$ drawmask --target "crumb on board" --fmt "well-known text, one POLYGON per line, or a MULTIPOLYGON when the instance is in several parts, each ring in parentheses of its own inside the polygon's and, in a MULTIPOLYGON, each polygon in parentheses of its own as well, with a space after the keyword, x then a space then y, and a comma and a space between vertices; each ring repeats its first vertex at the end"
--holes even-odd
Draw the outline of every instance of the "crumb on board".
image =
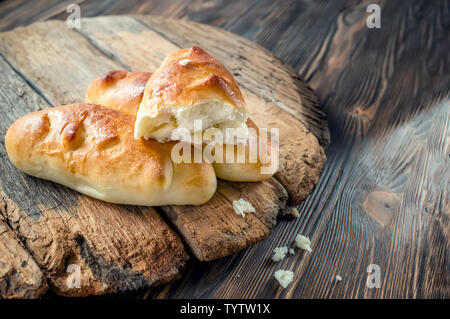
POLYGON ((283 288, 285 288, 292 282, 294 277, 294 273, 292 271, 286 270, 280 270, 282 269, 278 270, 274 273, 274 276, 283 288))
POLYGON ((253 212, 254 214, 255 210, 255 209, 252 204, 242 198, 238 200, 234 200, 232 204, 236 214, 240 215, 245 218, 245 213, 253 212))
POLYGON ((298 210, 293 207, 291 207, 289 211, 291 215, 295 218, 299 218, 300 216, 300 215, 298 211, 298 210))
POLYGON ((292 248, 289 249, 289 254, 294 255, 295 255, 295 250, 292 248))
POLYGON ((310 253, 312 252, 311 245, 311 243, 308 237, 306 237, 300 234, 298 234, 295 239, 295 242, 297 246, 298 247, 309 252, 310 253))
POLYGON ((272 260, 275 262, 277 262, 282 261, 285 257, 288 251, 288 248, 285 246, 281 247, 276 247, 273 252, 272 260))
POLYGON ((342 277, 339 275, 338 275, 335 277, 336 281, 340 282, 338 281, 342 281, 342 277))

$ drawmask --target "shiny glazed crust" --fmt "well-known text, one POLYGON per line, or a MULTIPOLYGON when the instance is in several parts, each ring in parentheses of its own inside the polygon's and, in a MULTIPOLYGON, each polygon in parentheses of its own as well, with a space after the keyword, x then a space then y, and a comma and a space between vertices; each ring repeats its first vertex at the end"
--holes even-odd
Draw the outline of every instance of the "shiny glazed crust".
POLYGON ((174 143, 162 144, 152 140, 147 141, 134 139, 133 134, 134 117, 103 106, 88 104, 76 104, 47 109, 29 114, 15 121, 8 130, 5 137, 6 150, 11 161, 16 167, 30 175, 56 182, 95 198, 115 203, 153 206, 173 204, 202 204, 211 198, 216 188, 216 177, 212 166, 206 163, 194 164, 175 164, 171 159, 171 150, 174 143))

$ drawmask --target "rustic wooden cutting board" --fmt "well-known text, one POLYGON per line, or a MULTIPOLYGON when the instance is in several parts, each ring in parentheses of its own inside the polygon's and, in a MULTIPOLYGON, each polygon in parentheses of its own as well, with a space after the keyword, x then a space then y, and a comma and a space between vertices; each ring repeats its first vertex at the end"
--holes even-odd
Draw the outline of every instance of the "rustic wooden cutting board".
POLYGON ((169 282, 179 277, 190 252, 197 259, 207 261, 230 255, 267 237, 275 225, 278 214, 290 204, 297 204, 306 198, 317 182, 325 160, 324 148, 329 142, 329 134, 325 118, 312 91, 298 78, 292 70, 267 51, 243 38, 215 28, 191 22, 146 16, 113 16, 81 20, 81 29, 69 29, 64 22, 50 21, 0 34, 0 111, 2 120, 0 124, 1 141, 0 214, 0 283, 0 295, 5 297, 24 296, 39 296, 47 290, 47 281, 52 290, 61 295, 81 296, 139 289, 169 282), (115 205, 93 199, 56 184, 31 177, 20 172, 8 161, 4 145, 4 133, 14 120, 32 111, 59 105, 83 102, 85 89, 93 79, 113 69, 151 71, 158 67, 164 57, 172 50, 197 45, 209 51, 228 67, 235 77, 245 96, 253 119, 262 128, 280 128, 280 171, 273 177, 261 183, 233 183, 219 180, 217 193, 207 204, 200 206, 175 206, 156 208, 115 205), (255 205, 257 212, 243 218, 234 213, 231 202, 242 197, 255 205), (69 287, 74 275, 69 265, 76 265, 80 275, 80 287, 69 287))

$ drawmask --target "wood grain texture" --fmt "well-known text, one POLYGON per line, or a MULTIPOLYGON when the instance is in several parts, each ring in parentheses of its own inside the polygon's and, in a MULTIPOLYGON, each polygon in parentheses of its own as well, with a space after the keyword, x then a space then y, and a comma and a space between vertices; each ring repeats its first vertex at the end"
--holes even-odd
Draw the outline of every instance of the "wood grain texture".
POLYGON ((4 1, 0 2, 0 28, 2 31, 11 29, 18 25, 30 24, 36 21, 49 18, 57 13, 66 13, 67 6, 71 4, 81 3, 83 1, 77 0, 42 0, 32 1, 22 0, 20 1, 4 1))
MULTIPOLYGON (((202 1, 169 0, 165 1, 113 0, 99 2, 87 0, 80 3, 83 17, 113 14, 150 14, 191 20, 216 26, 243 36, 268 49, 294 68, 311 86, 319 96, 330 126, 332 143, 327 150, 327 162, 318 185, 307 200, 299 206, 300 219, 280 221, 269 239, 235 255, 210 263, 201 263, 191 260, 184 279, 167 286, 149 291, 145 297, 206 297, 358 298, 450 298, 449 210, 448 181, 449 142, 448 107, 450 81, 449 40, 449 3, 441 0, 421 1, 297 0, 202 1), (292 243, 293 237, 298 231, 312 238, 313 254, 298 254, 277 265, 269 261, 273 247, 292 243), (295 284, 287 290, 280 289, 273 278, 273 271, 280 268, 295 270, 295 284), (369 3, 381 4, 381 29, 365 28, 366 8, 369 3), (374 263, 380 265, 382 282, 380 289, 368 289, 365 284, 368 265, 374 263), (337 273, 344 278, 340 283, 332 282, 337 273)), ((28 21, 21 11, 10 10, 9 21, 28 21)), ((53 18, 66 19, 67 13, 54 10, 53 18)), ((40 19, 46 19, 46 9, 40 19)), ((16 0, 7 2, 14 6, 16 0)))
MULTIPOLYGON (((0 216, 0 296, 7 299, 18 298, 37 298, 46 293, 48 286, 45 277, 43 273, 30 254, 21 244, 19 239, 3 217, 3 213, 0 216)), ((12 202, 6 199, 5 195, 0 195, 0 211, 4 212, 12 202)))
POLYGON ((285 209, 288 196, 286 190, 273 177, 260 183, 235 183, 219 180, 217 190, 212 199, 202 206, 173 206, 163 207, 162 210, 188 244, 196 258, 202 261, 209 261, 228 256, 254 244, 268 237, 275 225, 279 212, 285 209), (245 214, 245 218, 235 213, 232 202, 241 198, 251 203, 257 212, 245 214))

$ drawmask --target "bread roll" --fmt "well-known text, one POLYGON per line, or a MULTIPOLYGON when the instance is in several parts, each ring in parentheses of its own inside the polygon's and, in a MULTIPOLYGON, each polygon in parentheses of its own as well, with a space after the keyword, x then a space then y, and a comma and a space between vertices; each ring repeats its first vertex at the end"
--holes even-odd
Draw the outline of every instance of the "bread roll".
POLYGON ((205 51, 195 46, 191 48, 175 51, 166 57, 159 68, 152 74, 145 88, 144 96, 138 111, 135 126, 135 138, 153 138, 163 142, 179 138, 172 138, 173 131, 178 128, 183 128, 193 133, 209 129, 221 131, 224 137, 226 128, 232 128, 239 129, 234 136, 227 136, 227 143, 236 143, 247 138, 248 132, 246 124, 248 113, 243 96, 232 76, 226 67, 205 51), (194 127, 194 120, 202 120, 202 125, 201 129, 194 127))
POLYGON ((262 181, 272 176, 278 171, 279 161, 278 154, 272 154, 270 138, 264 132, 260 132, 255 123, 249 118, 247 122, 248 127, 255 130, 256 134, 253 140, 247 140, 243 145, 223 145, 223 152, 225 159, 227 155, 232 161, 212 162, 215 172, 217 177, 230 181, 239 182, 255 182, 262 181), (267 150, 263 150, 259 153, 259 140, 261 139, 267 143, 267 150), (258 152, 257 157, 252 159, 250 155, 251 146, 255 148, 253 151, 258 152), (265 154, 269 157, 270 161, 262 161, 260 154, 265 154), (239 163, 238 158, 242 158, 245 160, 240 162, 239 163), (231 156, 226 154, 231 154, 231 156))
POLYGON ((151 75, 151 72, 130 72, 119 70, 114 70, 94 80, 89 86, 86 92, 86 98, 84 102, 106 106, 123 112, 134 117, 135 117, 144 93, 144 89, 151 75))
MULTIPOLYGON (((86 93, 86 102, 97 104, 116 109, 120 109, 135 117, 140 101, 138 97, 143 95, 144 89, 142 82, 152 74, 148 72, 140 72, 112 71, 94 80, 89 86, 86 93), (129 80, 133 78, 141 80, 139 81, 129 80), (115 75, 120 74, 120 76, 111 76, 111 74, 115 75), (134 91, 133 95, 127 94, 134 91)), ((235 163, 213 162, 213 166, 217 177, 230 181, 241 182, 255 182, 264 180, 272 176, 276 171, 278 167, 278 157, 273 157, 271 163, 263 164, 258 156, 256 162, 250 164, 249 157, 249 145, 247 140, 244 144, 244 148, 234 145, 223 145, 223 154, 227 154, 227 147, 231 147, 237 157, 244 153, 245 159, 245 163, 235 163), (263 173, 262 167, 269 167, 271 164, 274 168, 272 173, 263 173)), ((252 128, 259 132, 258 126, 248 117, 246 124, 250 128, 252 128)), ((261 136, 268 141, 268 146, 270 150, 270 140, 265 136, 261 136)))
POLYGON ((79 104, 57 107, 35 112, 21 118, 11 125, 6 134, 5 141, 6 149, 11 162, 19 169, 30 175, 56 182, 95 198, 114 203, 153 206, 173 204, 178 205, 192 204, 197 205, 209 201, 216 189, 216 177, 212 166, 206 163, 198 164, 174 164, 171 159, 172 143, 161 144, 154 140, 137 140, 133 137, 134 117, 125 114, 113 109, 91 104, 79 104))

